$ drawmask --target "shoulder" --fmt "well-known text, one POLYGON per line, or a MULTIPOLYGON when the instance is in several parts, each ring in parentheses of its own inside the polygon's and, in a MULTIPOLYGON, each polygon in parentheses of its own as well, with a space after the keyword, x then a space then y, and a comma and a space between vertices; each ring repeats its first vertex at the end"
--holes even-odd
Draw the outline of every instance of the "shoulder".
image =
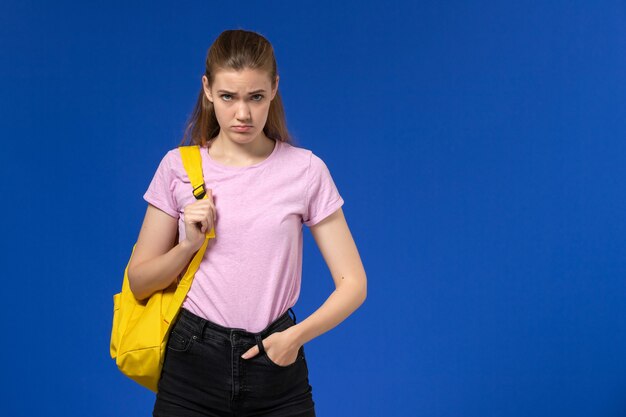
POLYGON ((307 149, 288 142, 281 142, 282 152, 283 156, 288 158, 295 159, 307 160, 311 151, 307 149))
POLYGON ((173 148, 166 151, 161 157, 157 170, 158 175, 162 178, 169 178, 170 180, 179 179, 184 175, 184 167, 182 161, 182 157, 179 148, 173 148))
POLYGON ((292 164, 291 166, 295 165, 302 166, 308 170, 312 168, 315 169, 320 167, 320 165, 325 165, 323 160, 311 150, 306 148, 290 144, 286 142, 283 142, 283 156, 288 162, 292 164))
POLYGON ((284 143, 283 160, 285 166, 290 167, 290 170, 297 172, 309 183, 322 181, 331 176, 330 170, 322 157, 321 157, 311 150, 306 148, 284 143))
POLYGON ((182 158, 180 150, 178 147, 167 150, 162 159, 162 163, 166 165, 170 170, 176 170, 180 167, 182 167, 182 158))
POLYGON ((180 148, 176 147, 171 149, 166 152, 163 158, 167 160, 170 164, 173 163, 180 161, 182 162, 181 151, 180 153, 180 148))
POLYGON ((289 170, 302 177, 308 183, 319 181, 320 179, 330 175, 329 169, 323 159, 310 149, 285 143, 283 154, 282 166, 289 167, 289 170))

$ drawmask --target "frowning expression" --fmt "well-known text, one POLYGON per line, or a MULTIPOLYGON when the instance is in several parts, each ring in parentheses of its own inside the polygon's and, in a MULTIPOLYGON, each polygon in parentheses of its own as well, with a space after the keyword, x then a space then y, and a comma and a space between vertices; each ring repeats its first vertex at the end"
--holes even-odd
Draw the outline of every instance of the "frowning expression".
POLYGON ((253 69, 245 69, 240 71, 230 70, 221 70, 216 72, 213 85, 209 86, 206 76, 202 77, 204 90, 208 100, 213 103, 217 120, 220 126, 220 135, 226 135, 232 140, 239 142, 251 142, 261 133, 266 123, 269 112, 270 103, 275 97, 278 87, 278 78, 274 89, 272 89, 269 74, 265 71, 253 69))

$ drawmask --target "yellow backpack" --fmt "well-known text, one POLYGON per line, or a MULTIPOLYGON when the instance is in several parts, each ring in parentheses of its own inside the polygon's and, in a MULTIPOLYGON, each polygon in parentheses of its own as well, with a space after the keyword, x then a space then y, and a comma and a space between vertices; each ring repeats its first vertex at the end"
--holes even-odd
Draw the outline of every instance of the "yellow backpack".
MULTIPOLYGON (((204 255, 209 239, 215 237, 215 230, 213 229, 206 234, 204 243, 194 256, 179 283, 175 282, 166 289, 155 292, 146 300, 138 301, 130 290, 128 279, 128 263, 125 270, 121 292, 113 296, 114 311, 110 344, 110 353, 121 372, 141 385, 156 393, 164 359, 166 347, 172 323, 176 320, 196 272, 204 255)), ((198 145, 179 147, 185 169, 191 181, 194 196, 198 199, 206 198, 200 151, 198 145)), ((135 244, 131 252, 131 258, 135 248, 135 244)))

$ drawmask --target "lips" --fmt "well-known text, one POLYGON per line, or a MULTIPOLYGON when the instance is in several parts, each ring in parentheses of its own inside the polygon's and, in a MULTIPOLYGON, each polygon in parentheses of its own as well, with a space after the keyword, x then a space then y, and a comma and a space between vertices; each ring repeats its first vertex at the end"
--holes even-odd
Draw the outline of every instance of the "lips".
POLYGON ((252 127, 253 126, 245 125, 241 125, 239 126, 235 126, 231 127, 236 131, 241 132, 249 131, 252 127))

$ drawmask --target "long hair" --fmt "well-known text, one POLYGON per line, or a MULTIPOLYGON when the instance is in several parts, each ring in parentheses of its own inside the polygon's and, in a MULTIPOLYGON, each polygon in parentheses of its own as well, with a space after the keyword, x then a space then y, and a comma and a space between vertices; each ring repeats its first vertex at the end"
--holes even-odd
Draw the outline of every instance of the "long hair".
MULTIPOLYGON (((259 33, 238 29, 236 30, 227 30, 221 33, 209 48, 205 62, 205 75, 209 81, 209 85, 213 85, 215 74, 218 70, 227 69, 239 71, 245 69, 257 69, 266 71, 270 75, 272 89, 276 84, 277 66, 273 48, 269 41, 259 33)), ((216 137, 220 130, 212 102, 207 99, 201 83, 200 89, 195 106, 187 122, 183 137, 179 146, 187 144, 205 146, 216 137)), ((284 110, 280 94, 278 90, 270 104, 268 116, 263 131, 267 137, 293 144, 293 139, 287 129, 284 110)))

